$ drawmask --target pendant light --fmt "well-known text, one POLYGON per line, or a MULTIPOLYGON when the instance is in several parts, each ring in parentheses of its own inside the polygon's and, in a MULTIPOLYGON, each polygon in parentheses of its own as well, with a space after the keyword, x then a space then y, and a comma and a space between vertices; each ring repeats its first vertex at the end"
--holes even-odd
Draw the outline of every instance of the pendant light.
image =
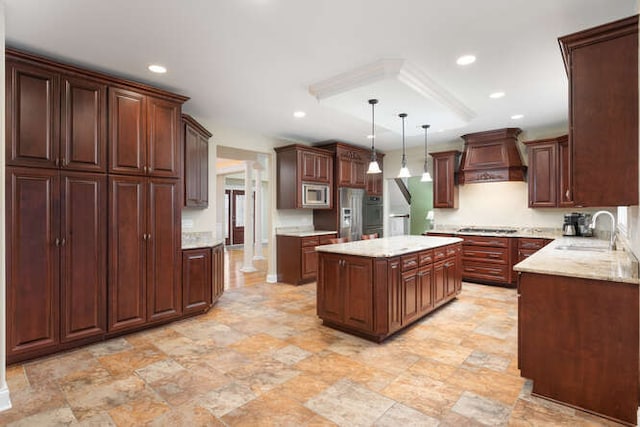
POLYGON ((428 160, 427 139, 427 131, 430 126, 430 125, 426 124, 428 125, 422 125, 423 130, 424 128, 425 134, 425 145, 424 164, 423 173, 421 178, 421 182, 432 182, 432 178, 428 170, 428 160))
POLYGON ((405 150, 405 119, 408 115, 405 113, 400 113, 399 116, 402 120, 402 157, 401 168, 397 178, 407 178, 412 177, 407 167, 407 164, 405 150))
POLYGON ((377 99, 371 99, 367 101, 371 105, 372 117, 371 150, 371 160, 368 167, 367 174, 377 174, 382 172, 377 161, 377 158, 374 144, 375 142, 375 123, 374 108, 378 101, 377 99))

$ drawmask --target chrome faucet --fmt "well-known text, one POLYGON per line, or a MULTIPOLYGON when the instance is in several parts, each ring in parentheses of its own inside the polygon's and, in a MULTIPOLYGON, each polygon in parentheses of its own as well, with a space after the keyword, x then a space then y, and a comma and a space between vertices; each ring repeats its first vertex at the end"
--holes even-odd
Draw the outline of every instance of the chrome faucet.
POLYGON ((610 250, 614 250, 614 245, 616 233, 616 221, 614 216, 608 211, 603 210, 597 212, 593 215, 591 224, 590 225, 590 229, 595 230, 597 217, 601 215, 601 214, 605 214, 609 216, 611 220, 611 228, 609 248, 610 250))

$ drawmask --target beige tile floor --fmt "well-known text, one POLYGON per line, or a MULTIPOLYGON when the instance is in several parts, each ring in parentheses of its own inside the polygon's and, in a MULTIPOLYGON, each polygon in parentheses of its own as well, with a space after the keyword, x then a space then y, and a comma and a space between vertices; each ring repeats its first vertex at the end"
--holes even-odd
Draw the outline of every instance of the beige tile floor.
POLYGON ((229 250, 226 261, 228 290, 208 314, 8 368, 7 376, 14 408, 0 414, 0 425, 23 426, 81 425, 94 426, 268 426, 469 426, 490 425, 539 426, 616 425, 603 419, 531 396, 529 383, 518 375, 516 347, 516 299, 515 290, 465 283, 459 298, 383 344, 375 344, 322 326, 315 313, 315 284, 298 286, 264 283, 266 263, 258 263, 259 271, 248 276, 238 272, 241 253, 229 250))

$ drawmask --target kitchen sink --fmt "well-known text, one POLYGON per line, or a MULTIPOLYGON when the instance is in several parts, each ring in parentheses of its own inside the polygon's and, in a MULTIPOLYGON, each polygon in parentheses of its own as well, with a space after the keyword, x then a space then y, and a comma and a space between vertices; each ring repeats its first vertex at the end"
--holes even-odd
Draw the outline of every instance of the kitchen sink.
POLYGON ((578 251, 601 252, 607 252, 610 250, 606 247, 600 246, 594 246, 574 245, 561 245, 554 248, 557 250, 563 250, 578 251))

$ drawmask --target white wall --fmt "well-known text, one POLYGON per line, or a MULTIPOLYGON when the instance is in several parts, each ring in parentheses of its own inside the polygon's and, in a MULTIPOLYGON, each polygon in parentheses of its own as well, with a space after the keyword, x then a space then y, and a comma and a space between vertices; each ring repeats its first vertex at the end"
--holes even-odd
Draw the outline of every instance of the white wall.
MULTIPOLYGON (((5 229, 5 163, 5 114, 0 114, 0 411, 9 409, 11 406, 9 391, 6 381, 6 319, 6 280, 5 282, 6 274, 5 256, 6 252, 5 229)), ((5 9, 4 2, 0 0, 0 81, 5 82, 5 61, 4 57, 5 47, 5 9)), ((3 83, 0 87, 0 105, 5 105, 5 86, 3 83)))

